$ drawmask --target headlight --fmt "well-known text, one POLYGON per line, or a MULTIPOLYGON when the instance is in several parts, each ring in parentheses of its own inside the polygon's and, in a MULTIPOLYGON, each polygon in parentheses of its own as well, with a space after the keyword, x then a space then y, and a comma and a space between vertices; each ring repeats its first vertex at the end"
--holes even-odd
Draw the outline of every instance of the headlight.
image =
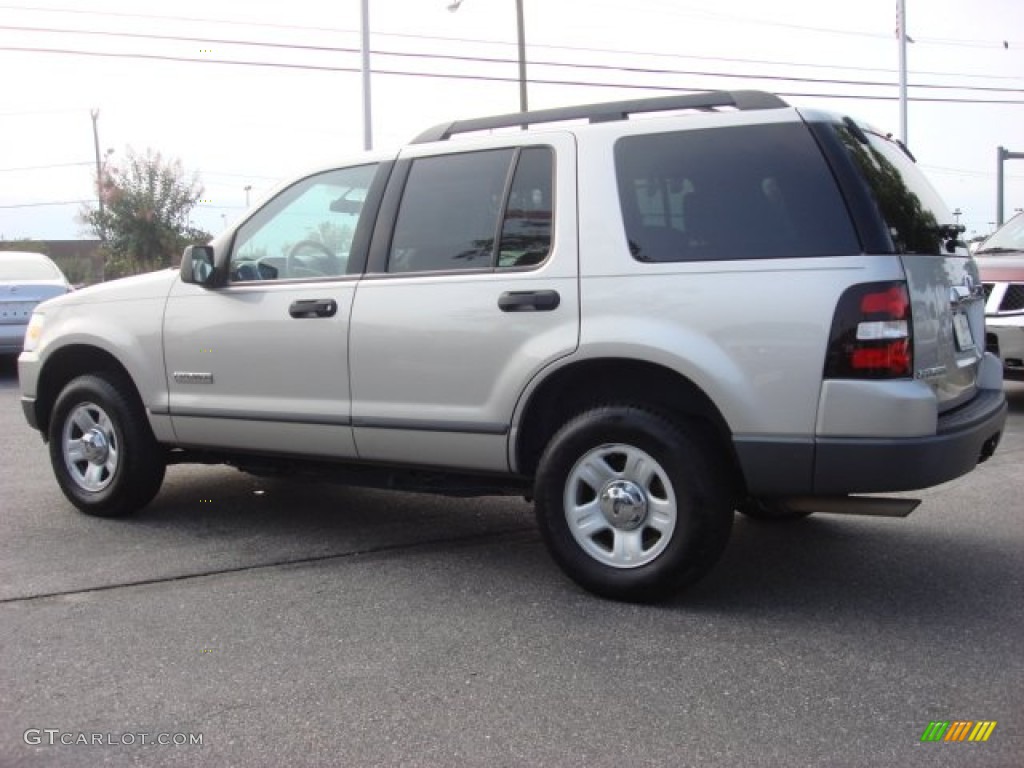
POLYGON ((41 337, 45 322, 45 315, 34 312, 26 329, 23 346, 24 351, 30 352, 35 350, 41 337))

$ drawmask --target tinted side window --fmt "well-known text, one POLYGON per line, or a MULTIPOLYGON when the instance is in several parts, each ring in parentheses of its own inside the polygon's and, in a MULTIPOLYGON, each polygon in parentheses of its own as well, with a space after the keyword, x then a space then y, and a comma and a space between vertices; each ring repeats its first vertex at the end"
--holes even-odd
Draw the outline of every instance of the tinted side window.
POLYGON ((857 253, 861 250, 843 201, 821 152, 805 127, 799 124, 772 124, 633 136, 618 140, 614 151, 621 207, 631 254, 639 261, 657 262, 825 256, 857 253))
POLYGON ((543 147, 532 147, 521 151, 511 186, 502 228, 498 262, 498 267, 518 267, 537 265, 546 259, 551 247, 553 208, 552 190, 553 154, 550 149, 543 147))
POLYGON ((261 280, 322 278, 346 275, 349 253, 365 197, 377 170, 376 164, 323 173, 303 180, 290 187, 268 203, 241 227, 237 233, 230 261, 230 279, 235 282, 261 280))
POLYGON ((411 167, 398 214, 388 260, 388 271, 392 273, 490 268, 493 264, 494 245, 510 166, 515 153, 514 148, 416 159, 411 167))

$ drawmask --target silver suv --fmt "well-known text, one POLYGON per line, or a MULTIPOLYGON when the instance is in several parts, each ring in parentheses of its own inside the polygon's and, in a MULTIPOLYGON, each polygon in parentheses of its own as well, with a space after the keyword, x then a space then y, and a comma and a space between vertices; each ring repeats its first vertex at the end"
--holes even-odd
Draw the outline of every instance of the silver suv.
POLYGON ((756 92, 714 92, 459 121, 434 128, 397 153, 325 168, 284 186, 211 244, 187 248, 179 269, 117 281, 45 303, 33 316, 19 364, 25 416, 48 442, 56 478, 70 502, 91 515, 116 516, 134 512, 155 497, 169 463, 219 460, 253 472, 319 472, 343 482, 444 493, 519 494, 535 499, 539 527, 554 559, 580 585, 600 595, 633 600, 661 599, 708 572, 726 544, 735 511, 775 520, 819 511, 907 515, 917 501, 862 495, 927 487, 966 474, 996 449, 1006 416, 999 361, 985 353, 984 299, 977 273, 947 209, 901 145, 846 116, 793 108, 774 96, 756 92))

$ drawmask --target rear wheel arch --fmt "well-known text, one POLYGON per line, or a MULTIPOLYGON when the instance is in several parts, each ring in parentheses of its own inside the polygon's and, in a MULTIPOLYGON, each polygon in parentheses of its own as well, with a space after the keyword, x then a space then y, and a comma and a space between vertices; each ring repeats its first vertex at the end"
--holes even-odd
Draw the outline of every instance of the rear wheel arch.
POLYGON ((635 359, 602 358, 578 362, 551 373, 530 395, 518 421, 515 450, 516 467, 519 474, 531 476, 536 473, 540 459, 548 443, 561 427, 580 413, 603 404, 628 402, 663 413, 673 418, 683 418, 703 429, 707 437, 716 443, 730 465, 727 469, 737 481, 741 480, 738 458, 733 447, 731 432, 725 419, 710 397, 692 381, 678 372, 658 364, 635 359))

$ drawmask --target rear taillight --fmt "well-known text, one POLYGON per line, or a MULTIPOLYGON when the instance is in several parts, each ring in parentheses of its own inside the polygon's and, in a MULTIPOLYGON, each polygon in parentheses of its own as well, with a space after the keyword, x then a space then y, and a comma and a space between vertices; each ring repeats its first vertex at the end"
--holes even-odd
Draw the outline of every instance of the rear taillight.
POLYGON ((824 371, 825 378, 886 379, 911 377, 913 369, 911 310, 907 288, 905 282, 883 282, 856 285, 847 289, 839 300, 832 324, 824 371))

